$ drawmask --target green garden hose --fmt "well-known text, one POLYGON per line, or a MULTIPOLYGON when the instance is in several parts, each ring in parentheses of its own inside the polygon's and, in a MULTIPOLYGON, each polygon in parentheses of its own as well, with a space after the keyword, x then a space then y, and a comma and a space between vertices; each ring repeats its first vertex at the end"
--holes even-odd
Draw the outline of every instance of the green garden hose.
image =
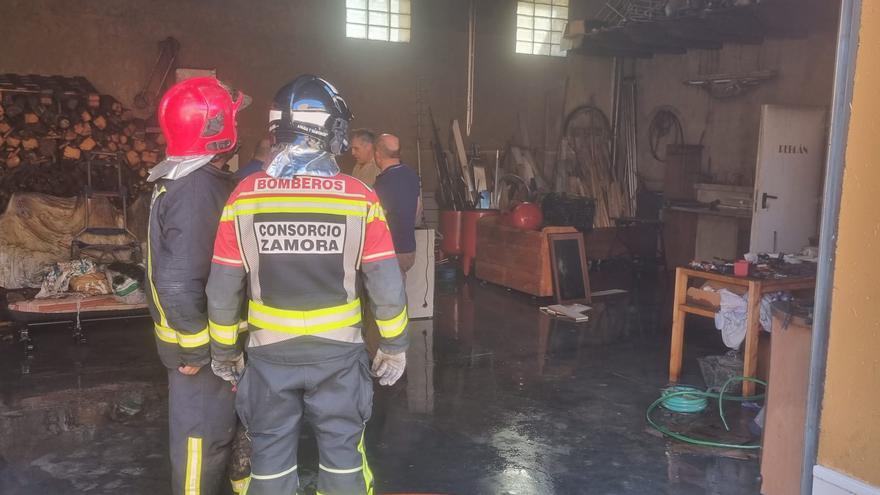
POLYGON ((674 412, 695 413, 705 409, 708 399, 717 399, 720 416, 725 427, 729 432, 729 427, 724 414, 723 400, 742 402, 756 401, 764 398, 764 394, 745 397, 741 396, 725 395, 728 386, 734 382, 750 381, 766 387, 767 383, 757 378, 738 376, 731 378, 725 382, 719 393, 704 391, 692 387, 680 386, 670 387, 664 391, 662 396, 653 402, 646 411, 646 419, 649 425, 666 436, 691 444, 711 447, 741 449, 761 449, 760 444, 731 444, 690 437, 673 431, 664 426, 657 423, 651 417, 653 411, 660 405, 674 412))

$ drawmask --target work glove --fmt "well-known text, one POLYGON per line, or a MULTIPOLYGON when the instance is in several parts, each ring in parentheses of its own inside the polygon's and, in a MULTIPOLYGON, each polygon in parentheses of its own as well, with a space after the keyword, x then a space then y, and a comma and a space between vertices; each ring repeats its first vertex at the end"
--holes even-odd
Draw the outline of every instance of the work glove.
POLYGON ((390 386, 397 382, 403 374, 406 366, 406 355, 404 351, 396 354, 387 354, 380 349, 377 352, 372 365, 372 372, 373 376, 378 377, 380 385, 390 386))
POLYGON ((211 364, 211 368, 214 374, 222 379, 236 385, 245 367, 244 357, 243 354, 239 354, 239 356, 233 360, 229 361, 225 360, 212 359, 211 364))

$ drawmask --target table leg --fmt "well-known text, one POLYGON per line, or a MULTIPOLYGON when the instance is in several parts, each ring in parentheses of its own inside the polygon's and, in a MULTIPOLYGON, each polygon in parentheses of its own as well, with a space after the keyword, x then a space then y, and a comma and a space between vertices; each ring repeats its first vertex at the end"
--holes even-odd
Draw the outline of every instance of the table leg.
POLYGON ((672 320, 672 330, 670 356, 669 381, 672 383, 677 383, 680 377, 683 358, 684 330, 686 314, 680 308, 686 301, 686 295, 688 280, 688 275, 679 268, 676 269, 672 320))
MULTIPOLYGON (((744 354, 744 366, 743 375, 747 377, 755 377, 757 370, 758 349, 760 326, 760 306, 763 295, 762 292, 762 284, 759 282, 750 282, 748 290, 748 307, 744 354)), ((746 396, 754 395, 755 389, 755 382, 743 382, 743 395, 746 396)))

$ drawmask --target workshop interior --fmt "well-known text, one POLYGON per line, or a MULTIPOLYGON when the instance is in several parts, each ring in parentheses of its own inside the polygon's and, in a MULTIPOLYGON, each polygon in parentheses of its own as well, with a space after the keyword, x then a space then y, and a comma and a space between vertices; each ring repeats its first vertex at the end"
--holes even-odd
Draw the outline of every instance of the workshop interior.
MULTIPOLYGON (((876 121, 880 115, 880 8, 862 0, 219 0, 208 2, 161 0, 4 0, 0 70, 0 493, 13 495, 278 493, 272 485, 305 494, 634 494, 880 495, 880 260, 876 121), (260 424, 272 401, 257 402, 254 381, 263 376, 266 398, 286 397, 260 357, 286 332, 288 349, 324 339, 330 303, 280 309, 283 300, 313 300, 333 291, 355 334, 342 340, 362 353, 367 392, 338 396, 339 408, 361 407, 357 466, 329 465, 326 435, 348 435, 312 414, 307 393, 302 423, 286 436, 295 466, 269 475, 260 424), (202 438, 190 435, 184 462, 175 453, 175 381, 188 374, 160 360, 165 330, 183 353, 197 334, 206 358, 192 369, 222 384, 238 412, 239 440, 254 447, 228 454, 250 477, 210 489, 200 481, 202 438), (217 90, 230 109, 197 125, 201 137, 230 134, 199 152, 182 150, 167 117, 174 92, 183 87, 202 95, 217 90), (214 217, 186 205, 167 221, 185 221, 183 230, 167 227, 160 211, 172 198, 174 184, 206 173, 228 185, 214 217), (171 272, 196 288, 200 310, 183 298, 160 304, 161 279, 171 272), (247 210, 272 190, 281 195, 311 190, 308 207, 247 210), (179 253, 154 245, 194 230, 208 227, 210 239, 179 253), (174 330, 170 311, 200 312, 204 334, 174 330), (244 352, 223 362, 213 339, 226 328, 244 352), (356 471, 368 482, 353 493, 328 481, 356 471), (216 309, 220 292, 241 297, 242 316, 216 309), (368 207, 341 225, 329 217, 368 207), (401 197, 419 203, 400 214, 401 197), (296 482, 273 485, 296 470, 296 482)), ((192 206, 208 193, 193 188, 176 201, 192 206)))

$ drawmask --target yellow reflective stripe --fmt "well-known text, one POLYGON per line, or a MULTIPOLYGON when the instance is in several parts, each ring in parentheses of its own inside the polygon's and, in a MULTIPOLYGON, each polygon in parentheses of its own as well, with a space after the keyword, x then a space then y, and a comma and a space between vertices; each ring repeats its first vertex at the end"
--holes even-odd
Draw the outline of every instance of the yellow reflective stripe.
POLYGON ((209 331, 208 327, 194 334, 188 334, 176 331, 172 328, 154 323, 154 328, 156 335, 161 341, 173 344, 178 344, 182 347, 189 348, 197 347, 208 344, 210 341, 209 331))
POLYGON ((374 203, 371 207, 367 217, 367 224, 371 223, 376 220, 379 220, 386 223, 386 218, 385 214, 384 209, 379 203, 374 203))
POLYGON ((366 490, 367 495, 374 495, 374 479, 373 474, 368 464, 364 443, 364 430, 362 433, 361 439, 358 445, 358 451, 362 454, 363 471, 366 490))
POLYGON ((178 339, 180 347, 190 348, 197 347, 208 344, 210 341, 209 330, 207 327, 202 330, 193 334, 188 334, 177 331, 178 339))
POLYGON ((300 335, 311 335, 330 331, 355 325, 361 321, 361 315, 357 314, 343 320, 321 324, 301 326, 284 325, 263 320, 255 316, 249 314, 248 322, 260 328, 285 333, 300 335))
POLYGON ((320 316, 345 313, 360 307, 360 299, 356 299, 343 305, 307 311, 287 310, 267 306, 259 302, 251 300, 249 304, 249 309, 254 309, 267 314, 284 318, 298 319, 302 319, 306 320, 320 316))
POLYGON ((363 470, 363 466, 358 467, 350 469, 337 469, 329 468, 319 463, 319 468, 324 471, 335 474, 350 474, 362 471, 363 470))
POLYGON ((235 212, 234 207, 230 205, 226 205, 222 211, 220 221, 223 222, 233 221, 235 216, 235 212))
POLYGON ((362 200, 327 197, 300 196, 271 196, 256 198, 238 199, 233 203, 236 207, 239 205, 274 203, 291 203, 295 204, 308 203, 319 203, 345 205, 360 206, 366 206, 368 201, 362 200))
POLYGON ((401 334, 405 329, 408 321, 407 309, 405 305, 402 312, 397 316, 389 320, 381 320, 377 318, 376 320, 380 333, 383 338, 394 338, 401 334))
MULTIPOLYGON (((153 300, 160 317, 160 323, 163 327, 168 325, 166 317, 158 296, 153 279, 153 271, 152 266, 153 262, 151 252, 151 220, 152 216, 150 215, 148 219, 147 253, 147 274, 153 300)), ((154 193, 151 203, 151 209, 158 197, 166 192, 166 188, 162 186, 154 192, 154 193)))
POLYGON ((200 495, 202 453, 202 439, 195 437, 188 437, 187 448, 187 460, 184 491, 184 495, 200 495))
POLYGON ((233 492, 240 495, 244 493, 250 479, 250 476, 249 476, 239 480, 230 480, 233 492))
POLYGON ((333 208, 303 207, 297 207, 292 206, 288 207, 261 207, 242 209, 236 209, 235 215, 249 215, 275 213, 309 213, 334 215, 355 216, 363 217, 367 214, 362 211, 358 212, 353 210, 333 208))
POLYGON ((154 323, 154 328, 156 336, 161 341, 172 344, 178 344, 177 334, 174 330, 164 326, 154 323))
POLYGON ((294 466, 286 470, 279 473, 267 475, 263 475, 251 474, 250 478, 260 480, 270 480, 280 478, 290 474, 297 470, 297 465, 294 466))
POLYGON ((230 325, 222 325, 209 320, 210 339, 225 345, 235 345, 239 328, 238 323, 230 325))

